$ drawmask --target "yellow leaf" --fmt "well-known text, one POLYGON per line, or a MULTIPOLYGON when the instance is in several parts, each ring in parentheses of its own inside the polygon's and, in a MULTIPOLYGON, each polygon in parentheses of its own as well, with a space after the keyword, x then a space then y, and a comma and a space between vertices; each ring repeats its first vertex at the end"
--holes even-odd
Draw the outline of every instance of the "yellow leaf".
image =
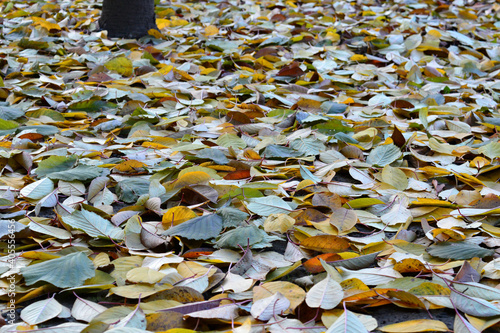
POLYGON ((175 183, 174 182, 174 187, 177 188, 181 188, 190 185, 205 183, 209 181, 209 180, 213 178, 208 174, 204 172, 200 171, 196 171, 192 172, 189 172, 179 177, 175 183))
POLYGON ((158 39, 163 39, 164 37, 164 35, 162 33, 155 29, 152 29, 148 30, 148 35, 150 35, 158 39))
POLYGON ((177 18, 178 17, 174 17, 173 19, 172 17, 171 23, 172 27, 185 26, 189 24, 190 23, 186 20, 177 18))
POLYGON ((458 16, 463 19, 468 20, 475 20, 479 17, 478 16, 471 12, 467 10, 460 10, 458 16))
POLYGON ((408 258, 407 259, 403 259, 402 261, 395 264, 393 269, 401 273, 413 273, 417 272, 427 271, 423 263, 416 259, 412 259, 408 258))
POLYGON ((367 61, 367 57, 365 55, 357 54, 353 54, 355 55, 351 56, 350 60, 354 62, 362 62, 367 61))
POLYGON ((147 141, 142 143, 142 147, 154 149, 164 149, 169 148, 166 146, 158 143, 152 142, 147 142, 147 141))
POLYGON ((183 79, 190 81, 194 81, 194 78, 187 73, 187 72, 182 70, 174 69, 175 73, 179 74, 183 79))
POLYGON ((161 68, 159 69, 159 73, 162 73, 160 74, 165 75, 171 72, 173 69, 174 68, 173 65, 170 65, 160 64, 161 68))
POLYGON ((388 325, 378 328, 382 332, 398 333, 415 332, 425 332, 434 331, 445 332, 449 331, 447 327, 443 322, 436 320, 422 319, 417 320, 412 320, 399 323, 395 324, 388 325))
POLYGON ((213 266, 207 267, 206 267, 198 263, 190 261, 184 261, 186 262, 181 262, 177 267, 177 272, 185 278, 198 277, 207 274, 208 278, 217 272, 216 268, 212 267, 213 266))
POLYGON ((284 233, 290 229, 291 229, 294 224, 295 224, 295 220, 291 217, 286 214, 272 214, 267 217, 267 218, 264 223, 264 230, 267 232, 275 232, 284 233))
POLYGON ((147 283, 152 284, 160 281, 165 275, 165 274, 152 269, 148 267, 140 267, 130 270, 126 275, 126 279, 131 282, 136 283, 147 283))
POLYGON ((404 172, 397 168, 387 165, 383 168, 382 173, 382 181, 387 184, 388 184, 401 191, 405 190, 408 186, 408 180, 404 172))
POLYGON ((93 260, 94 267, 96 267, 96 268, 108 266, 110 263, 110 259, 107 253, 103 252, 101 252, 97 254, 93 260))
POLYGON ((146 164, 136 160, 127 160, 115 166, 115 169, 120 172, 127 173, 131 173, 136 172, 146 167, 146 164))
POLYGON ((167 19, 156 19, 156 23, 158 28, 161 29, 166 28, 171 26, 171 21, 167 19))
POLYGON ((47 260, 60 258, 60 256, 44 252, 38 251, 29 251, 22 253, 20 256, 24 258, 38 260, 47 260))
POLYGON ((256 160, 261 159, 260 155, 253 150, 249 148, 247 150, 246 148, 243 154, 244 156, 245 157, 249 159, 256 160))
POLYGON ((162 219, 162 223, 166 224, 167 225, 172 225, 174 226, 197 217, 196 213, 190 209, 184 206, 176 206, 178 207, 173 207, 168 210, 163 216, 162 219))
POLYGON ((480 169, 490 164, 490 162, 485 158, 480 156, 476 156, 470 163, 470 165, 471 167, 480 169))
POLYGON ((438 30, 432 29, 428 31, 427 34, 433 36, 437 38, 440 38, 442 36, 440 32, 438 30))
POLYGON ((205 36, 210 36, 217 35, 219 33, 219 29, 215 26, 214 25, 210 25, 206 27, 205 28, 205 36))
POLYGON ((50 31, 53 30, 61 30, 61 28, 57 23, 53 23, 48 21, 43 18, 37 17, 32 17, 32 20, 35 26, 40 26, 50 31))
POLYGON ((467 237, 466 236, 458 231, 450 229, 445 229, 437 228, 430 231, 430 232, 434 238, 447 240, 447 239, 451 238, 455 240, 463 240, 467 237), (439 235, 442 238, 438 238, 439 235))
POLYGON ((273 70, 274 68, 273 64, 268 61, 263 58, 265 57, 262 57, 255 60, 255 64, 261 65, 262 67, 273 70))
POLYGON ((133 68, 132 61, 125 57, 121 56, 110 60, 103 65, 108 69, 108 70, 116 72, 121 75, 124 76, 131 76, 133 72, 133 68))
POLYGON ((237 170, 233 167, 225 165, 208 165, 207 167, 214 170, 221 171, 223 171, 232 172, 237 170))
POLYGON ((290 282, 281 281, 271 282, 265 283, 260 286, 254 287, 253 292, 253 302, 272 296, 278 292, 282 294, 286 298, 290 301, 290 306, 284 313, 290 313, 298 306, 302 303, 305 298, 306 293, 303 289, 296 285, 290 282))
POLYGON ((171 284, 163 284, 159 285, 157 284, 153 285, 149 284, 135 284, 133 285, 120 286, 109 289, 110 294, 115 294, 122 297, 134 299, 144 298, 159 292, 165 290, 172 288, 171 284))
POLYGON ((296 190, 296 191, 300 191, 300 190, 304 189, 309 186, 315 185, 314 181, 310 180, 311 179, 307 179, 302 181, 297 185, 296 190))

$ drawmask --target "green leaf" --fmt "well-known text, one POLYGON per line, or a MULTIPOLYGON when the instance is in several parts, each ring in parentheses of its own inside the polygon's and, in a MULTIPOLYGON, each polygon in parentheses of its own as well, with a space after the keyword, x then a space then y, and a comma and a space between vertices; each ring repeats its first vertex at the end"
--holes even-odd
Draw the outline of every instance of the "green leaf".
POLYGON ((210 40, 212 41, 207 41, 205 45, 210 48, 214 50, 222 52, 228 50, 237 50, 239 45, 239 43, 234 41, 222 40, 210 40))
POLYGON ((426 251, 431 255, 439 258, 457 260, 467 260, 476 257, 482 258, 488 256, 494 255, 494 250, 484 248, 472 243, 466 241, 458 242, 454 242, 450 241, 448 242, 437 243, 428 247, 426 251))
POLYGON ((400 158, 402 154, 399 148, 393 144, 386 145, 381 145, 372 150, 367 158, 366 163, 376 166, 383 167, 395 161, 400 158))
POLYGON ((45 177, 49 174, 54 172, 65 171, 72 168, 78 159, 74 154, 68 157, 64 156, 56 156, 54 155, 42 161, 38 164, 38 168, 34 172, 40 177, 45 177))
POLYGON ((116 194, 118 195, 119 199, 125 202, 130 203, 135 202, 141 195, 149 193, 149 187, 150 183, 148 180, 140 178, 130 178, 121 181, 117 183, 116 190, 116 194))
POLYGON ((334 135, 335 133, 342 132, 352 132, 355 130, 352 128, 344 125, 341 120, 336 119, 332 119, 327 122, 315 125, 311 128, 316 129, 321 133, 327 135, 334 135))
POLYGON ((0 117, 0 130, 9 130, 16 129, 19 125, 18 123, 12 120, 8 120, 2 119, 0 117))
POLYGON ((487 145, 482 146, 478 149, 479 153, 480 153, 491 159, 495 158, 500 157, 500 142, 494 140, 490 140, 490 141, 487 145))
POLYGON ((216 142, 219 146, 228 148, 231 147, 237 149, 242 149, 247 147, 247 145, 244 140, 234 134, 228 133, 219 137, 216 141, 216 142))
POLYGON ((209 159, 213 161, 218 164, 223 165, 229 163, 229 161, 222 151, 218 149, 214 148, 207 148, 200 150, 196 155, 197 158, 204 159, 209 159))
POLYGON ((227 231, 221 235, 216 244, 220 248, 235 248, 246 247, 247 245, 251 246, 260 242, 267 236, 266 232, 253 225, 248 226, 241 226, 229 231, 227 231))
POLYGON ((95 276, 95 270, 92 261, 82 252, 76 252, 60 258, 48 260, 40 263, 21 268, 21 273, 23 276, 27 285, 31 285, 37 282, 42 281, 50 283, 59 288, 64 288, 77 287, 83 285, 84 281, 95 276))
POLYGON ((65 117, 59 112, 49 109, 44 108, 33 111, 27 112, 26 115, 33 118, 40 118, 41 116, 45 116, 50 118, 54 120, 55 121, 65 121, 65 117))
POLYGON ((428 127, 428 113, 429 109, 430 108, 427 107, 419 109, 419 117, 420 121, 425 129, 429 128, 428 127))
POLYGON ((315 183, 321 182, 322 180, 322 179, 313 175, 305 166, 301 165, 300 166, 300 171, 301 177, 305 180, 310 180, 314 182, 315 183))
POLYGON ((101 168, 94 166, 78 165, 77 167, 69 170, 49 173, 48 177, 52 179, 68 181, 73 181, 77 180, 82 181, 88 180, 96 178, 100 176, 104 173, 106 173, 109 171, 107 169, 101 168))
POLYGON ((274 214, 284 213, 286 214, 292 212, 294 209, 286 202, 282 199, 276 196, 268 196, 266 197, 256 198, 248 200, 251 202, 246 206, 250 211, 256 214, 263 216, 268 216, 274 214))
POLYGON ((121 56, 108 61, 104 65, 108 70, 116 72, 121 75, 124 76, 131 76, 133 72, 133 66, 132 61, 125 57, 121 56))
POLYGON ((67 224, 73 228, 83 231, 92 237, 109 238, 119 240, 123 239, 123 230, 120 228, 115 226, 109 221, 103 218, 97 214, 83 209, 80 211, 75 211, 72 215, 63 217, 63 222, 67 224))
POLYGON ((97 112, 115 108, 117 107, 117 105, 113 103, 99 100, 85 100, 87 101, 78 102, 73 104, 69 106, 69 109, 74 111, 78 111, 97 112))
POLYGON ((205 240, 217 237, 222 230, 222 219, 219 215, 215 214, 211 214, 209 215, 201 216, 182 223, 169 229, 162 234, 165 235, 173 235, 196 240, 205 240))
POLYGON ((353 258, 328 262, 327 263, 332 266, 337 267, 341 267, 353 270, 370 267, 375 261, 377 256, 380 252, 376 252, 370 254, 358 256, 353 258))
POLYGON ((298 157, 303 154, 301 154, 297 151, 291 148, 278 145, 268 145, 260 154, 266 158, 273 158, 284 159, 292 157, 298 157))
POLYGON ((224 207, 226 208, 219 209, 218 214, 222 217, 223 227, 225 228, 232 227, 236 227, 246 220, 249 216, 248 214, 238 209, 230 207, 224 207))
POLYGON ((291 148, 296 150, 306 156, 319 155, 322 151, 326 150, 326 148, 324 144, 320 141, 316 139, 311 138, 307 138, 303 139, 301 137, 301 139, 297 139, 291 142, 290 145, 291 148))
POLYGON ((38 41, 30 40, 27 38, 23 38, 19 41, 18 45, 20 48, 27 49, 34 49, 39 50, 46 49, 49 47, 49 43, 41 41, 38 41))
POLYGON ((355 199, 351 200, 342 206, 343 208, 347 208, 356 209, 364 208, 379 204, 385 204, 384 202, 379 199, 373 198, 358 198, 360 199, 355 199))
POLYGON ((44 136, 55 135, 53 134, 59 133, 59 129, 55 126, 49 125, 33 125, 31 126, 23 126, 23 130, 26 131, 30 131, 32 130, 44 136))
POLYGON ((2 121, 9 120, 13 120, 21 117, 24 116, 24 112, 16 108, 12 107, 10 107, 0 106, 0 120, 2 121))
POLYGON ((325 102, 324 101, 321 105, 321 108, 325 113, 330 114, 337 114, 344 113, 347 109, 348 106, 345 104, 337 103, 329 101, 325 102))

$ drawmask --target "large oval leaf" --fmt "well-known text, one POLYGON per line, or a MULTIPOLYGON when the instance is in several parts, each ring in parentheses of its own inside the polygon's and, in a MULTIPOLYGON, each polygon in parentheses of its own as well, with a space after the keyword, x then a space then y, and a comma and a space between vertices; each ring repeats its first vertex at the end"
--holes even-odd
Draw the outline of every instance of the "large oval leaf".
POLYGON ((473 316, 481 317, 485 317, 496 316, 500 315, 500 308, 499 308, 485 300, 478 298, 465 295, 456 291, 452 289, 450 296, 451 300, 453 304, 457 309, 466 313, 473 316))
POLYGON ((178 236, 184 237, 189 239, 200 240, 204 240, 214 238, 219 235, 222 229, 222 218, 216 214, 207 215, 198 217, 182 223, 171 228, 164 232, 163 235, 178 236))
POLYGON ((308 306, 314 308, 320 308, 328 310, 335 308, 339 304, 342 299, 344 295, 342 288, 339 283, 334 280, 329 274, 327 277, 315 285, 307 292, 305 300, 308 306))
POLYGON ((103 218, 97 214, 83 209, 80 211, 75 211, 72 215, 63 217, 63 222, 67 224, 73 228, 84 231, 86 233, 91 237, 108 238, 120 240, 123 239, 124 235, 123 230, 120 228, 115 226, 109 221, 103 218))
POLYGON ((400 148, 399 148, 393 144, 389 144, 387 145, 381 145, 372 150, 367 158, 366 162, 375 166, 383 167, 395 161, 400 158, 402 154, 400 148))
POLYGON ((25 267, 21 269, 21 273, 23 276, 27 285, 31 285, 39 281, 44 281, 52 284, 60 288, 77 287, 83 285, 84 281, 95 276, 95 270, 92 261, 82 252, 76 252, 63 257, 46 261, 25 267))
POLYGON ((272 214, 276 214, 283 213, 287 214, 293 211, 292 207, 286 202, 282 199, 276 196, 269 196, 265 197, 257 198, 250 199, 250 203, 246 206, 250 211, 256 214, 263 216, 268 216, 272 214))
POLYGON ((35 325, 46 321, 56 317, 60 314, 63 309, 62 305, 54 298, 49 298, 49 299, 36 302, 27 306, 27 307, 22 310, 20 315, 22 319, 26 322, 31 325, 35 325))
POLYGON ((49 178, 44 178, 40 180, 30 184, 21 189, 20 194, 24 197, 31 199, 35 199, 35 200, 44 198, 47 195, 54 190, 54 183, 49 178))

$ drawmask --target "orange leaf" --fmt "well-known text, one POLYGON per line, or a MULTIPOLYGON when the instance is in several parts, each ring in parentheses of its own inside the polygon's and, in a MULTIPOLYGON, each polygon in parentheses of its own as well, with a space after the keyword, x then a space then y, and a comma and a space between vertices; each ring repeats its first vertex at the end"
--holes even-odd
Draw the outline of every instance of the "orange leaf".
POLYGON ((310 259, 303 263, 304 268, 310 273, 319 273, 325 271, 325 270, 320 261, 321 258, 325 261, 334 261, 343 259, 338 255, 333 253, 325 253, 310 259))
POLYGON ((341 237, 330 235, 321 235, 317 236, 310 237, 301 242, 301 246, 309 249, 325 253, 332 253, 341 252, 347 250, 350 246, 350 245, 347 239, 341 237))
POLYGON ((236 171, 228 173, 224 178, 226 180, 236 180, 248 178, 250 177, 250 171, 248 170, 238 170, 240 171, 236 171))
POLYGON ((212 254, 214 251, 213 249, 207 248, 199 248, 197 249, 192 249, 185 252, 182 256, 183 258, 188 259, 195 259, 201 256, 204 256, 212 254))
POLYGON ((28 139, 32 141, 33 142, 43 141, 44 136, 40 134, 36 133, 27 133, 19 136, 20 139, 28 139))

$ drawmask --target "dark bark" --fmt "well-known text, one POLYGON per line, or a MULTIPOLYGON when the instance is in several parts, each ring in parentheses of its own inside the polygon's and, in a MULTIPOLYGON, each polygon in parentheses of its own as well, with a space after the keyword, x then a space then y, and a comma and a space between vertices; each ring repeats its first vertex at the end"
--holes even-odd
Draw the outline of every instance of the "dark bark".
POLYGON ((154 0, 103 0, 102 13, 99 22, 99 28, 108 31, 108 37, 139 38, 146 35, 149 29, 157 29, 155 19, 154 4, 154 0))

